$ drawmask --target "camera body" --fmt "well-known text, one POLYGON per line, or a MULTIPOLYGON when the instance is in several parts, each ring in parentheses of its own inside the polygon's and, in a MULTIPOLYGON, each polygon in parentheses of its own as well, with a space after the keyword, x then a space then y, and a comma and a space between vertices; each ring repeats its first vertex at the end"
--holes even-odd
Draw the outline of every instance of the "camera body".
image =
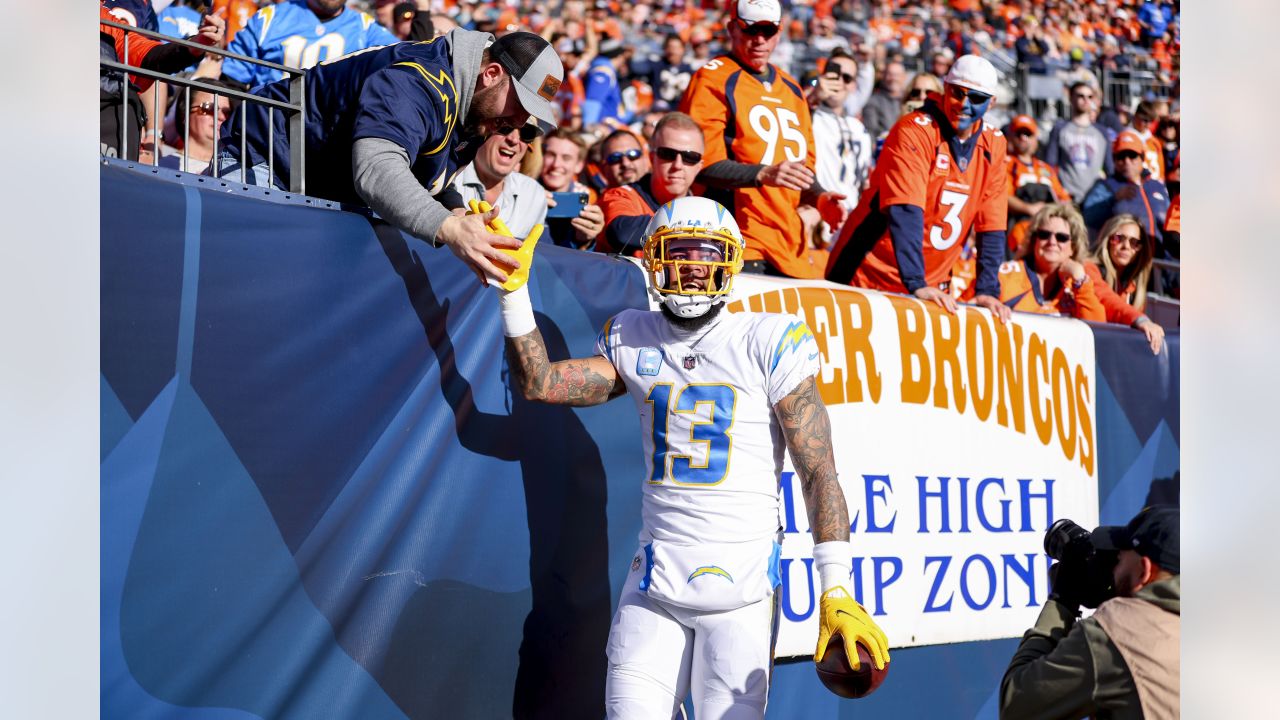
POLYGON ((1050 596, 1067 605, 1095 608, 1115 595, 1113 571, 1119 556, 1115 551, 1099 550, 1092 541, 1092 534, 1071 520, 1063 518, 1055 522, 1045 534, 1044 543, 1045 552, 1058 562, 1050 569, 1052 591, 1050 596))

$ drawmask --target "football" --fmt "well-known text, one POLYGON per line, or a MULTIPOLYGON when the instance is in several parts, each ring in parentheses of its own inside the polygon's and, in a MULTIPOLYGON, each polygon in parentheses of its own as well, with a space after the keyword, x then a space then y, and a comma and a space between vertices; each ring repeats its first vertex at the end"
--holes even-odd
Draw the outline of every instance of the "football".
POLYGON ((860 668, 855 671, 850 665, 846 657, 843 639, 838 635, 831 638, 822 659, 815 664, 818 676, 823 684, 832 692, 840 697, 854 699, 867 696, 880 686, 889 670, 888 662, 882 670, 875 670, 869 651, 860 643, 857 647, 860 668))

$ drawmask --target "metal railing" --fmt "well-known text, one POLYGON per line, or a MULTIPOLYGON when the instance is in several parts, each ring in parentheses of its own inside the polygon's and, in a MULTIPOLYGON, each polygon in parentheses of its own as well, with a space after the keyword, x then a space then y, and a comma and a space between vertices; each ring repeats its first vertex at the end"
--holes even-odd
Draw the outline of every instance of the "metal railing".
POLYGON ((1180 264, 1178 260, 1157 258, 1152 261, 1153 267, 1151 286, 1154 292, 1175 300, 1180 298, 1180 264))
MULTIPOLYGON (((193 89, 214 95, 214 110, 216 114, 220 96, 225 96, 268 107, 271 116, 277 109, 285 113, 290 151, 290 176, 287 184, 290 192, 305 194, 305 73, 304 69, 293 68, 145 30, 126 24, 100 20, 100 24, 170 44, 180 45, 282 72, 289 76, 289 102, 284 102, 233 89, 207 85, 198 78, 183 78, 129 65, 129 46, 126 40, 122 62, 100 59, 100 68, 120 72, 121 78, 123 109, 121 115, 119 157, 127 158, 130 83, 128 75, 153 79, 153 106, 157 104, 160 82, 184 87, 186 113, 191 111, 190 95, 193 89)), ((243 109, 240 114, 240 180, 247 183, 247 140, 246 129, 247 113, 243 109)), ((268 172, 274 178, 274 117, 269 117, 267 122, 268 172)), ((219 135, 215 132, 213 142, 212 175, 219 176, 219 135)), ((183 168, 187 167, 191 124, 184 119, 183 168)), ((152 159, 153 166, 158 166, 161 149, 157 146, 152 159)), ((137 96, 141 104, 144 91, 138 91, 137 96)))

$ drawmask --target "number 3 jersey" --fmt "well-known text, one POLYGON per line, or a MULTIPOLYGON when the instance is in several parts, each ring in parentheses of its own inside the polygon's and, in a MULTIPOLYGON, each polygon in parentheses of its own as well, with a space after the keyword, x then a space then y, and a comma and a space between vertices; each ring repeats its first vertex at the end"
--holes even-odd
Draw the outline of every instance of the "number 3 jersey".
POLYGON ((937 119, 923 108, 899 119, 886 138, 867 190, 843 226, 831 252, 827 277, 841 281, 848 277, 846 268, 860 261, 850 285, 891 292, 908 293, 899 275, 897 255, 889 232, 888 206, 913 205, 923 209, 923 261, 926 285, 938 287, 949 281, 950 274, 971 230, 981 232, 1007 229, 1006 166, 1006 140, 997 128, 983 126, 966 164, 957 161, 937 119))
POLYGON ((641 544, 655 540, 683 545, 758 541, 775 535, 780 525, 778 486, 786 444, 773 406, 819 370, 819 352, 811 331, 798 317, 789 314, 725 313, 701 330, 691 333, 676 328, 661 312, 626 310, 608 320, 598 340, 596 352, 612 362, 639 411, 646 464, 642 505, 641 544))
MULTIPOLYGON (((680 103, 680 110, 692 116, 703 129, 705 140, 704 169, 724 160, 750 164, 774 165, 786 161, 801 161, 812 171, 816 163, 810 111, 796 80, 772 64, 756 75, 728 54, 710 61, 695 73, 680 103)), ((795 209, 800 205, 800 192, 776 186, 737 188, 730 197, 717 193, 709 195, 730 209, 740 225, 745 242, 744 260, 766 259, 788 276, 803 278, 821 277, 823 269, 810 262, 801 221, 795 209)))

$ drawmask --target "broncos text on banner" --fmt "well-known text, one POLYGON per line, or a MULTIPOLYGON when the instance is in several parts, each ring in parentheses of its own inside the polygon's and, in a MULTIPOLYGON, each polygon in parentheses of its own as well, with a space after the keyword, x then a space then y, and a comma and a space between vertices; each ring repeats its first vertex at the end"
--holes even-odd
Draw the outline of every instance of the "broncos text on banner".
MULTIPOLYGON (((1019 315, 1003 326, 983 310, 964 308, 954 316, 917 300, 823 283, 740 276, 729 311, 794 312, 812 332, 822 363, 817 385, 831 415, 836 463, 849 508, 854 558, 849 588, 882 625, 894 647, 1017 637, 1032 623, 1047 594, 1048 559, 1041 548, 1044 531, 1058 518, 1069 517, 1088 527, 1098 519, 1093 332, 1085 324, 1070 320, 1019 315)), ((782 621, 778 657, 812 654, 817 627, 815 612, 819 586, 801 490, 788 462, 783 477, 782 621)))

